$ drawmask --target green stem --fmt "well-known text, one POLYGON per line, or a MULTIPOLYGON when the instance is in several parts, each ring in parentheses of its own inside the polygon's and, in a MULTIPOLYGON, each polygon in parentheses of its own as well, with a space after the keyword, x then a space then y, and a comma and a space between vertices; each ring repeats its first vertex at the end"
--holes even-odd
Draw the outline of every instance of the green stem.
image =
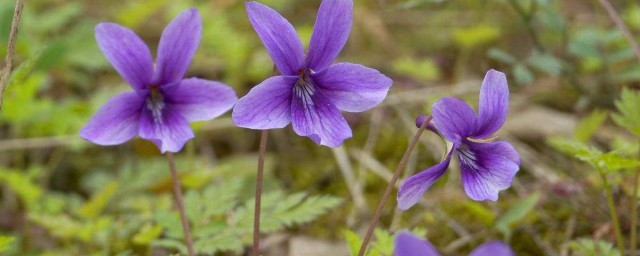
POLYGON ((618 247, 621 253, 625 251, 625 247, 623 238, 620 226, 616 212, 617 212, 613 197, 612 191, 607 179, 606 175, 600 166, 596 164, 595 165, 603 181, 605 189, 609 211, 614 228, 615 233, 618 247))
POLYGON ((401 160, 396 169, 394 174, 385 191, 382 197, 371 221, 368 229, 358 253, 358 256, 363 256, 365 253, 376 225, 384 208, 389 196, 391 193, 398 179, 405 167, 410 154, 415 147, 421 135, 427 126, 430 121, 430 117, 426 120, 425 120, 414 136, 410 144, 404 154, 401 160))
POLYGON ((631 198, 631 223, 630 246, 630 255, 636 255, 637 239, 637 217, 638 200, 637 196, 638 192, 638 184, 639 172, 640 171, 636 170, 633 180, 633 192, 631 198))

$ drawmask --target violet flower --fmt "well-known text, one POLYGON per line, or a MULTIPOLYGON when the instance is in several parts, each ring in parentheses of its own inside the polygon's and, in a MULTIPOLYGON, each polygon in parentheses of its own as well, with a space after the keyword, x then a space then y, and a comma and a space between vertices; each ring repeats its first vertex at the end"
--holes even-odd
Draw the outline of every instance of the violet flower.
MULTIPOLYGON (((453 144, 442 162, 407 179, 398 190, 398 206, 401 210, 405 210, 416 204, 428 188, 442 176, 447 169, 453 154, 457 155, 460 163, 461 175, 463 186, 466 193, 471 199, 477 201, 486 200, 497 201, 499 191, 509 188, 515 175, 519 169, 520 157, 512 145, 504 141, 492 142, 492 136, 504 124, 508 110, 509 92, 505 74, 491 69, 486 75, 482 84, 479 99, 478 115, 476 116, 471 108, 464 102, 454 98, 444 98, 435 103, 432 107, 432 119, 427 128, 439 134, 453 144)), ((417 121, 420 126, 426 118, 419 117, 417 121)))
POLYGON ((190 9, 177 16, 163 31, 158 48, 157 62, 155 68, 150 51, 142 40, 133 31, 113 23, 101 23, 95 27, 96 40, 105 57, 134 91, 117 95, 100 108, 80 133, 81 137, 96 144, 103 145, 116 145, 126 142, 137 135, 156 144, 162 153, 179 151, 187 141, 194 137, 188 122, 210 120, 231 109, 237 99, 234 91, 222 83, 195 78, 183 79, 194 54, 199 44, 202 33, 201 17, 196 9, 190 9))
POLYGON ((264 130, 285 127, 291 122, 295 132, 301 136, 307 136, 317 144, 332 147, 339 147, 344 140, 352 136, 352 131, 340 111, 361 112, 372 108, 384 99, 393 81, 374 69, 350 63, 342 63, 331 65, 347 41, 352 24, 353 0, 323 0, 319 10, 310 43, 309 49, 305 57, 303 46, 292 25, 277 12, 257 2, 247 2, 246 7, 250 22, 263 43, 281 75, 269 78, 253 88, 248 94, 240 99, 234 108, 232 116, 234 123, 241 127, 264 130))
MULTIPOLYGON (((440 256, 432 244, 425 240, 421 239, 406 231, 402 231, 396 235, 394 256, 440 256)), ((494 241, 485 243, 474 249, 468 256, 515 256, 515 254, 508 245, 498 241, 494 241)))

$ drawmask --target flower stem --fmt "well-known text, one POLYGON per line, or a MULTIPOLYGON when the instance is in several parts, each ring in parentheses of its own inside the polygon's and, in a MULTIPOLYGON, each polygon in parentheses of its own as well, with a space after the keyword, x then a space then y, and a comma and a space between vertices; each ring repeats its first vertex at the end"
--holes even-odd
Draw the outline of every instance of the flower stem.
POLYGON ((607 179, 606 175, 602 169, 596 163, 596 167, 602 179, 604 184, 608 207, 616 236, 617 243, 619 251, 624 254, 625 248, 623 237, 621 231, 620 225, 618 220, 616 207, 614 201, 613 197, 613 193, 607 179))
POLYGON ((253 237, 252 256, 259 256, 259 252, 260 250, 259 246, 260 224, 261 199, 263 178, 264 160, 267 144, 268 130, 262 130, 261 134, 261 138, 259 148, 259 153, 257 175, 256 182, 255 197, 254 218, 253 237))
POLYGON ((5 63, 0 81, 0 112, 2 109, 2 105, 7 84, 10 77, 11 72, 13 64, 13 59, 15 51, 16 42, 19 26, 21 16, 24 4, 23 5, 23 0, 16 0, 12 23, 10 32, 6 58, 5 63))
POLYGON ((176 205, 179 211, 181 219, 184 234, 189 256, 194 256, 195 254, 193 247, 193 243, 190 230, 188 221, 184 207, 183 196, 181 191, 181 187, 177 173, 174 161, 173 155, 171 152, 167 152, 167 157, 172 178, 174 194, 176 205))
POLYGON ((378 205, 364 238, 361 246, 358 253, 358 256, 364 256, 365 253, 376 225, 384 208, 389 196, 394 188, 397 181, 405 167, 409 156, 415 147, 420 137, 430 121, 431 117, 424 121, 414 136, 396 169, 394 174, 387 187, 378 205))
POLYGON ((637 216, 638 200, 637 196, 638 192, 638 186, 639 170, 636 170, 633 180, 633 191, 631 199, 631 219, 630 250, 630 255, 636 255, 637 239, 637 222, 638 214, 637 216))
POLYGON ((637 59, 640 61, 640 48, 633 37, 631 33, 624 23, 622 19, 608 0, 599 0, 599 2, 606 11, 609 17, 616 26, 623 34, 623 35, 630 45, 637 59))

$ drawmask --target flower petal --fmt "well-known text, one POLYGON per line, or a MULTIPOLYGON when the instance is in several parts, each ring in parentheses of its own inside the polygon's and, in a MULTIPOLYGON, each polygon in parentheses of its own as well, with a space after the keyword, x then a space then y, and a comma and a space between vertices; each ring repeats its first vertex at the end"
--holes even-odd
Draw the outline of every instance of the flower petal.
POLYGON ((143 107, 140 119, 139 134, 141 138, 148 140, 154 143, 162 153, 169 152, 179 152, 186 142, 194 137, 194 135, 187 121, 182 117, 178 111, 167 106, 162 109, 160 117, 154 116, 149 107, 143 107))
POLYGON ((453 150, 447 154, 447 155, 444 161, 407 179, 399 188, 397 198, 399 210, 407 210, 419 202, 423 195, 445 172, 448 168, 453 150))
POLYGON ((178 81, 182 79, 187 71, 193 57, 198 47, 202 33, 202 21, 197 9, 193 8, 183 12, 174 19, 164 30, 159 43, 157 57, 157 65, 153 83, 156 85, 163 85, 178 81))
POLYGON ((182 80, 180 83, 167 87, 161 89, 166 98, 166 102, 170 108, 174 109, 178 112, 189 122, 211 120, 221 115, 232 108, 238 98, 232 88, 224 84, 217 82, 194 78, 182 80))
POLYGON ((360 65, 348 63, 341 63, 332 66, 322 72, 314 73, 310 75, 314 81, 322 90, 324 95, 328 98, 341 110, 351 112, 361 112, 372 108, 384 100, 390 87, 392 84, 392 80, 376 70, 360 65))
POLYGON ((248 94, 238 100, 233 110, 232 117, 233 121, 237 126, 252 129, 267 129, 282 128, 288 125, 291 121, 291 98, 292 88, 298 78, 294 76, 276 76, 267 79, 260 84, 251 89, 248 94))
POLYGON ((515 254, 508 245, 498 241, 489 242, 482 245, 473 250, 468 256, 515 256, 515 254))
POLYGON ((501 72, 493 70, 487 72, 482 85, 479 100, 477 127, 473 137, 479 139, 483 139, 488 137, 497 132, 504 123, 508 112, 509 98, 509 90, 505 74, 501 72))
POLYGON ((499 191, 509 188, 519 168, 519 158, 518 154, 512 146, 506 142, 482 143, 465 142, 464 146, 457 149, 461 167, 461 175, 464 189, 467 194, 472 200, 481 201, 486 200, 497 201, 499 191))
POLYGON ((304 50, 301 42, 295 30, 291 24, 277 12, 266 6, 256 2, 247 2, 246 7, 250 22, 263 43, 277 68, 284 75, 297 75, 299 70, 303 69, 304 61, 304 50))
POLYGON ((322 91, 317 88, 309 87, 305 89, 295 88, 300 85, 295 85, 291 104, 292 118, 292 125, 295 132, 301 136, 307 136, 317 144, 335 148, 343 144, 344 140, 352 137, 352 132, 348 124, 336 106, 322 94, 322 91))
POLYGON ((432 106, 432 114, 435 125, 440 133, 448 140, 457 145, 461 143, 463 139, 465 139, 476 130, 476 119, 475 114, 471 108, 466 103, 454 98, 443 98, 432 106))
POLYGON ((306 60, 310 69, 317 71, 321 71, 330 66, 337 57, 348 39, 352 25, 353 15, 353 0, 323 0, 319 9, 318 14, 311 39, 306 60))
POLYGON ((92 117, 84 128, 80 132, 80 136, 85 139, 99 145, 115 145, 123 143, 133 138, 138 132, 138 125, 141 109, 144 103, 145 98, 134 92, 117 95, 100 108, 96 114, 92 117))
POLYGON ((402 231, 396 235, 394 246, 394 256, 437 256, 439 255, 435 248, 427 241, 419 238, 410 233, 405 231, 402 231))
POLYGON ((106 58, 120 75, 126 81, 136 90, 144 89, 151 81, 153 73, 153 62, 151 54, 147 46, 133 31, 114 23, 99 23, 95 29, 95 35, 97 43, 106 58))

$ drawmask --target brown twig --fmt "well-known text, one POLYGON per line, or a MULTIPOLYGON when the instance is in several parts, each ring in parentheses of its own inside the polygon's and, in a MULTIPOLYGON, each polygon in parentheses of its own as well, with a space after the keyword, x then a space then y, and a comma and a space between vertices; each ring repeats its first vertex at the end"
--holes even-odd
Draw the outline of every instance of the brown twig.
POLYGON ((389 196, 394 188, 397 181, 402 172, 406 164, 410 154, 413 150, 417 143, 421 135, 426 128, 430 120, 428 118, 421 126, 416 133, 398 165, 394 174, 385 191, 375 212, 368 229, 366 233, 359 251, 358 256, 363 256, 365 253, 375 227, 378 221, 387 201, 389 196))
POLYGON ((175 165, 173 155, 171 152, 167 152, 167 158, 169 167, 172 177, 173 186, 175 201, 180 214, 182 225, 185 237, 185 241, 187 246, 189 256, 196 256, 193 248, 193 243, 190 230, 188 221, 184 206, 183 197, 180 184, 175 165))
POLYGON ((16 3, 10 32, 6 58, 5 61, 5 65, 3 69, 2 77, 0 79, 0 111, 2 110, 2 106, 4 95, 7 85, 12 69, 16 43, 20 20, 24 4, 23 5, 23 0, 16 0, 16 3))
POLYGON ((631 33, 619 15, 613 7, 608 0, 599 0, 600 3, 605 10, 612 21, 616 26, 623 34, 625 38, 628 42, 632 48, 635 55, 640 63, 640 48, 633 37, 631 33))

